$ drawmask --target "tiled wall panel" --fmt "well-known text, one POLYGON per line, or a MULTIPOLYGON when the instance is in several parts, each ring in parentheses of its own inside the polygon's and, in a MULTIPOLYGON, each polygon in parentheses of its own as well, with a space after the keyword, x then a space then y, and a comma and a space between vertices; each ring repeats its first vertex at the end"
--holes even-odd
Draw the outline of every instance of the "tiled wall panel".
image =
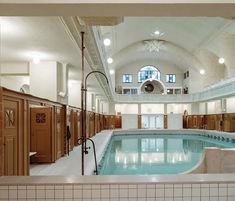
POLYGON ((210 183, 197 184, 199 183, 175 184, 168 183, 166 184, 146 184, 143 183, 139 184, 94 184, 75 185, 77 184, 65 185, 10 185, 8 186, 0 185, 0 201, 23 201, 27 200, 34 201, 235 201, 235 183, 210 183))

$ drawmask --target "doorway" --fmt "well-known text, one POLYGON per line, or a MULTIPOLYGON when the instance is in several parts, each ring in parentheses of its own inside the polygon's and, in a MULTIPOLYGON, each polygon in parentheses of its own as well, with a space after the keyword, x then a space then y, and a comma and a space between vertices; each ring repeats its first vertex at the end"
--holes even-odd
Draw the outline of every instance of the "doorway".
POLYGON ((163 129, 164 127, 164 115, 160 114, 148 115, 143 114, 141 117, 142 119, 141 118, 142 122, 141 120, 142 123, 141 128, 154 129, 163 129))
POLYGON ((34 108, 30 108, 30 150, 31 156, 30 158, 32 163, 48 163, 53 162, 52 159, 52 108, 50 107, 36 107, 34 108))

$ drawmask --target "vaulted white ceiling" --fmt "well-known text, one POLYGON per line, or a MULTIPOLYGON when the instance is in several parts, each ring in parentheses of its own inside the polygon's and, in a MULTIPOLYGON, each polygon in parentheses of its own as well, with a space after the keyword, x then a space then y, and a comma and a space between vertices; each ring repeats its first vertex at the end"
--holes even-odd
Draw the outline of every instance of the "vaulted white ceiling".
POLYGON ((216 35, 221 32, 231 24, 231 20, 220 18, 196 17, 125 17, 124 22, 116 26, 110 27, 101 27, 101 31, 103 38, 110 38, 112 42, 110 47, 106 47, 106 54, 114 59, 114 63, 108 66, 113 69, 117 69, 132 61, 149 58, 154 58, 170 62, 184 69, 197 66, 201 68, 202 65, 195 54, 199 49, 204 47, 207 42, 216 35), (151 53, 145 49, 143 42, 145 40, 163 40, 165 42, 160 49, 159 53, 155 54, 151 53), (157 36, 152 33, 157 30, 165 34, 161 36, 157 36))
MULTIPOLYGON (((214 65, 217 61, 211 62, 210 59, 216 60, 220 56, 225 57, 226 61, 225 65, 231 66, 234 70, 235 76, 235 60, 234 62, 235 52, 234 45, 235 24, 233 20, 223 18, 195 17, 125 17, 123 22, 116 26, 104 27, 100 27, 102 38, 111 38, 111 46, 106 49, 107 56, 114 57, 114 62, 108 67, 115 69, 121 68, 127 64, 137 60, 145 59, 158 59, 163 61, 170 62, 184 70, 190 67, 194 68, 198 68, 204 65, 210 66, 206 70, 210 72, 214 65), (143 43, 144 40, 163 40, 164 42, 157 55, 146 50, 143 43), (209 52, 210 58, 201 56, 199 52, 204 49, 209 52), (152 35, 157 30, 164 32, 163 36, 159 37, 152 35)), ((40 54, 41 60, 52 61, 58 61, 64 63, 68 63, 71 67, 70 79, 80 79, 81 50, 71 39, 59 17, 0 17, 1 29, 1 61, 31 61, 33 52, 40 54)), ((89 86, 98 89, 96 79, 91 79, 89 86)))

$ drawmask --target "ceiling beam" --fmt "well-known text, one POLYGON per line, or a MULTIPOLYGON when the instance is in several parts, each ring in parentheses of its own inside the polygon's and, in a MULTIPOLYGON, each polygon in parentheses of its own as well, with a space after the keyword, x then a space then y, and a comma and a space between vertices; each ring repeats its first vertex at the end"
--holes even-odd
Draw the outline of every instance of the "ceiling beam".
POLYGON ((235 17, 235 4, 233 0, 202 0, 189 0, 170 0, 166 1, 162 0, 146 0, 138 0, 137 3, 130 3, 130 0, 124 3, 124 1, 118 3, 113 0, 108 2, 114 2, 112 3, 107 3, 108 1, 101 3, 97 3, 97 1, 86 0, 82 1, 75 0, 71 1, 60 0, 58 4, 55 1, 43 0, 32 1, 12 0, 0 0, 0 15, 3 16, 193 16, 224 17, 231 18, 235 17))

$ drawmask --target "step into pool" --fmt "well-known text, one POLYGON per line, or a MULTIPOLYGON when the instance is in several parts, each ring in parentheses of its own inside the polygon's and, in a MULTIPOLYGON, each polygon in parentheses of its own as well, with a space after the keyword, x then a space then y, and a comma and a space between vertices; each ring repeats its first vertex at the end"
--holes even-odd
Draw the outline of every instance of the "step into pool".
POLYGON ((137 134, 123 135, 117 134, 112 136, 111 140, 99 165, 99 175, 140 175, 163 174, 175 174, 182 173, 189 170, 198 164, 202 156, 202 153, 205 147, 231 148, 235 148, 235 143, 215 139, 195 134, 186 135, 172 134, 137 134))

